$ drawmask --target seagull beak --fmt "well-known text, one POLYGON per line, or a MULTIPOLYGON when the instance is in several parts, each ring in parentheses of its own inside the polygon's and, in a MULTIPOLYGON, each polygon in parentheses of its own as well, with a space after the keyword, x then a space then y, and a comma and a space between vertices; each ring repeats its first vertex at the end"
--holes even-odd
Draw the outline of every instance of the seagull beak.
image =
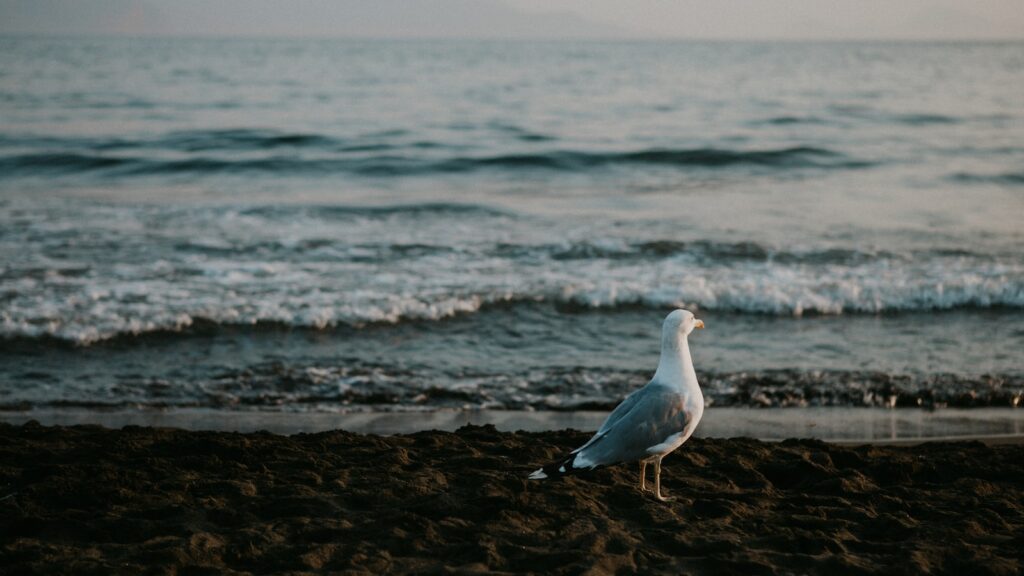
POLYGON ((703 329, 705 326, 704 322, 701 320, 695 320, 694 326, 698 329, 703 329))

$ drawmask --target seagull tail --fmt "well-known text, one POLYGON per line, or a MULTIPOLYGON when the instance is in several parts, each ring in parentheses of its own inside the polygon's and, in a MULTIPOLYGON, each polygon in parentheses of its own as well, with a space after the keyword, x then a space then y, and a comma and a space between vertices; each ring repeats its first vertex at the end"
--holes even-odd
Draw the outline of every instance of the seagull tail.
POLYGON ((579 452, 573 452, 560 459, 550 463, 536 470, 529 475, 528 479, 539 480, 573 474, 585 469, 590 469, 594 466, 584 467, 576 467, 579 452))

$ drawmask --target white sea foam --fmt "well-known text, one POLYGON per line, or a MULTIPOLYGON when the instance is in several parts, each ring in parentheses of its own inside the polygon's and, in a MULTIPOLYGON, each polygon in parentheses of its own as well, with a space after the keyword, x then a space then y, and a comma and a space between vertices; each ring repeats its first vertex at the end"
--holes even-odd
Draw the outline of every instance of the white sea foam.
POLYGON ((511 302, 542 302, 587 309, 611 309, 627 306, 691 308, 783 316, 856 314, 999 307, 1024 308, 1024 258, 1004 241, 967 243, 924 235, 891 238, 884 250, 860 237, 839 242, 823 238, 796 245, 715 236, 682 238, 673 219, 625 223, 566 217, 534 217, 460 204, 397 205, 372 208, 298 205, 196 207, 116 205, 25 199, 0 205, 0 337, 50 337, 86 344, 115 336, 188 329, 201 321, 237 325, 268 323, 320 329, 334 326, 440 320, 511 302))
POLYGON ((432 256, 385 267, 375 263, 331 263, 241 262, 212 258, 94 267, 89 274, 70 276, 46 274, 34 279, 9 268, 2 286, 7 300, 0 314, 0 333, 8 337, 54 337, 86 343, 118 335, 190 328, 196 319, 225 324, 273 323, 312 328, 410 320, 440 320, 505 302, 540 301, 585 308, 612 308, 636 305, 659 308, 677 306, 742 313, 783 315, 871 313, 999 307, 1024 308, 1024 264, 965 257, 933 257, 918 261, 896 261, 884 258, 853 265, 837 264, 812 265, 738 261, 719 265, 698 263, 684 255, 655 262, 584 259, 553 264, 526 259, 499 259, 475 256, 452 259, 446 255, 443 268, 432 256))

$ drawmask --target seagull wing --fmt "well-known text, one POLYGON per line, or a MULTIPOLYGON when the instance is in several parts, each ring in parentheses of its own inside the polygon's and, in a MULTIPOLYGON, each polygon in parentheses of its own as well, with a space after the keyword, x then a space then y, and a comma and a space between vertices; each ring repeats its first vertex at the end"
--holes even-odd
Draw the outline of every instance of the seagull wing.
POLYGON ((663 452, 690 427, 694 417, 685 410, 686 396, 659 386, 649 386, 638 391, 629 409, 608 426, 604 432, 598 434, 576 452, 572 468, 590 468, 622 462, 640 460, 663 452))
POLYGON ((599 439, 610 430, 613 426, 633 409, 639 399, 650 384, 649 385, 636 390, 630 394, 611 412, 595 434, 587 443, 574 451, 574 453, 584 449, 599 439))
POLYGON ((678 439, 695 425, 694 415, 686 412, 686 396, 663 386, 653 384, 644 387, 630 395, 609 417, 598 432, 588 442, 565 457, 550 464, 531 474, 531 478, 539 479, 622 462, 641 460, 670 450, 678 439))

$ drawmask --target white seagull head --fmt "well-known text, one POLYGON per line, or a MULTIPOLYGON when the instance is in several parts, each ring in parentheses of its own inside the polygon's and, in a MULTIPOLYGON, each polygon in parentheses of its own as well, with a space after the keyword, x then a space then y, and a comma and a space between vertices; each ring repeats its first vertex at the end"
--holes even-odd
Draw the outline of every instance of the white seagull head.
POLYGON ((704 321, 696 319, 693 313, 684 309, 677 309, 670 313, 666 318, 663 325, 663 335, 678 335, 687 336, 695 329, 704 328, 704 321))

